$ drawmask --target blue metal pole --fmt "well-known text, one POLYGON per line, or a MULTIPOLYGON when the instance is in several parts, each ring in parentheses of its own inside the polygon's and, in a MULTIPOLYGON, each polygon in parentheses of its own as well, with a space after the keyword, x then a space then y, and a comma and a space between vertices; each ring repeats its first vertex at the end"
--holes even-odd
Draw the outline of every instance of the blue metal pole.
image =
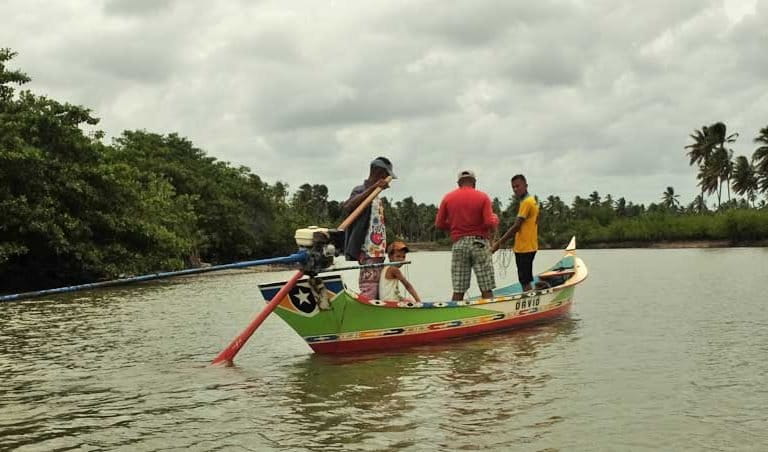
POLYGON ((9 301, 15 301, 45 295, 73 292, 97 288, 113 286, 159 279, 177 276, 195 274, 222 270, 244 268, 254 266, 273 264, 285 264, 303 262, 307 257, 307 252, 303 250, 288 256, 240 262, 213 266, 202 268, 194 268, 177 271, 163 272, 113 280, 78 285, 16 294, 0 296, 0 302, 9 301))
POLYGON ((342 267, 334 268, 328 268, 320 271, 317 273, 326 273, 338 271, 352 270, 356 270, 381 267, 392 266, 400 266, 412 263, 409 261, 400 261, 398 262, 392 262, 380 263, 368 264, 353 266, 342 267))

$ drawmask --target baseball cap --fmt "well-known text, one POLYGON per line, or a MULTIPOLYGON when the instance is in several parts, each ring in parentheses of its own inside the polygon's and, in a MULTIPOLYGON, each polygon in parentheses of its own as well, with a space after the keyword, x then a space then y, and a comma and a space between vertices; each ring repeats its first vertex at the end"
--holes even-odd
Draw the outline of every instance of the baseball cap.
POLYGON ((402 241, 395 241, 391 243, 390 243, 387 248, 387 253, 391 253, 398 250, 404 250, 405 252, 409 252, 409 249, 406 244, 402 241))
POLYGON ((474 171, 470 170, 464 170, 459 172, 457 178, 457 182, 464 178, 471 178, 476 180, 477 179, 475 174, 474 171))
POLYGON ((378 157, 371 161, 370 167, 376 167, 381 168, 387 171, 387 173, 394 179, 398 178, 393 171, 393 167, 391 161, 385 157, 378 157))

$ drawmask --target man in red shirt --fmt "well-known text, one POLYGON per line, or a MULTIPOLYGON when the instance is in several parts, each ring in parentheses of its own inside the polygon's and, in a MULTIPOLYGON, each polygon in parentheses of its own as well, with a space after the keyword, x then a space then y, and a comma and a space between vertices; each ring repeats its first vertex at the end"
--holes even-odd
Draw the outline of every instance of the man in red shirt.
POLYGON ((457 301, 462 300, 470 284, 471 271, 474 270, 482 297, 488 299, 493 297, 492 291, 495 287, 495 279, 491 253, 488 239, 499 223, 499 219, 492 211, 490 199, 486 193, 475 189, 476 177, 472 170, 464 170, 459 173, 457 182, 459 187, 445 195, 440 205, 435 222, 437 228, 449 230, 453 243, 451 272, 453 288, 452 300, 457 301))

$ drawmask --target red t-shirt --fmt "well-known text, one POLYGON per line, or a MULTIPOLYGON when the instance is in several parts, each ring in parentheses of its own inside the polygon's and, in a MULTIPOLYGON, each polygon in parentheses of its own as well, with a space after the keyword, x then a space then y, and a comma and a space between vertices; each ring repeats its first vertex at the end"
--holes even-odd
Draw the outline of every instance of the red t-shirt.
POLYGON ((453 241, 466 236, 481 236, 488 239, 490 230, 499 224, 499 218, 492 212, 491 201, 487 194, 468 186, 464 186, 452 191, 445 195, 440 205, 435 222, 435 226, 440 229, 449 230, 453 241))

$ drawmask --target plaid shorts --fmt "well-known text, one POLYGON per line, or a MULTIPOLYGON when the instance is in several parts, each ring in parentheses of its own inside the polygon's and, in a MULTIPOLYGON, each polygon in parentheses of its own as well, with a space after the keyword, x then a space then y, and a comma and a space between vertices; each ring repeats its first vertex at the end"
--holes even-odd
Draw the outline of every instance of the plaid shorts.
POLYGON ((471 271, 474 270, 480 290, 485 291, 495 289, 495 278, 493 264, 488 240, 477 237, 462 237, 452 245, 452 256, 451 273, 454 293, 463 293, 468 290, 470 283, 471 271))

